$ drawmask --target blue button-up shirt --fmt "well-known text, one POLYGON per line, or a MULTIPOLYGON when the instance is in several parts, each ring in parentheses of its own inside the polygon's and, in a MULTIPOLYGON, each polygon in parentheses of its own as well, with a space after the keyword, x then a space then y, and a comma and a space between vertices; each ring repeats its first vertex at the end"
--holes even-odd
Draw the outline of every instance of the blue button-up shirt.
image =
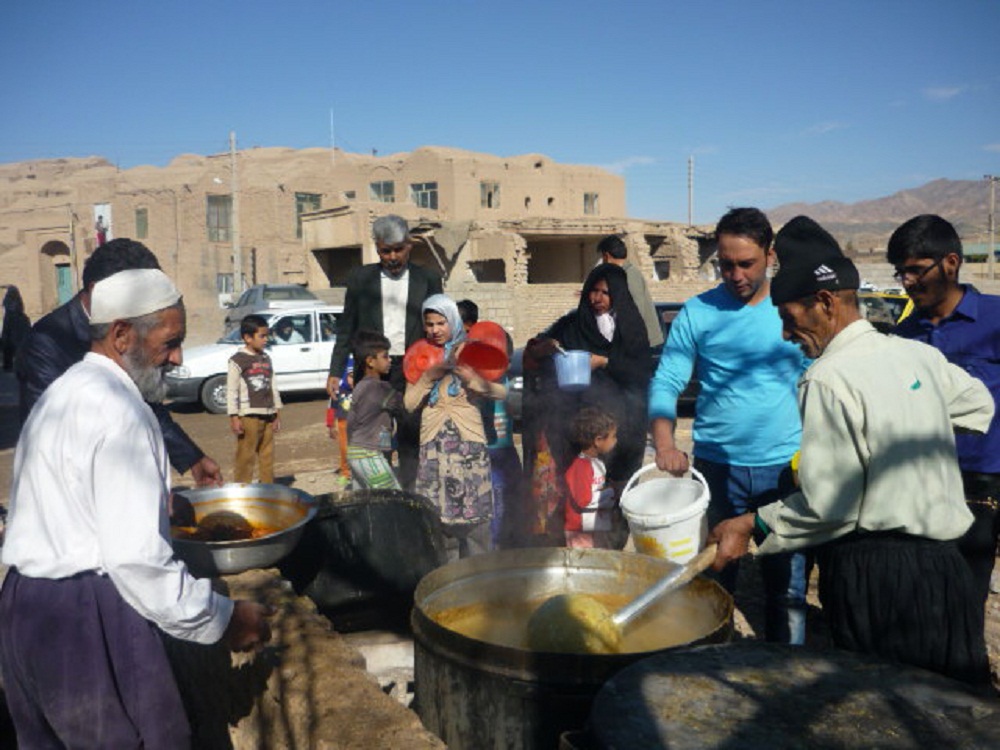
MULTIPOLYGON (((963 285, 964 295, 954 311, 935 325, 917 311, 900 323, 894 331, 898 335, 930 344, 942 352, 948 360, 984 382, 993 396, 995 403, 1000 404, 1000 296, 982 294, 970 285, 963 285)), ((963 471, 1000 474, 1000 420, 995 417, 986 435, 960 433, 956 435, 956 444, 960 466, 963 471)))

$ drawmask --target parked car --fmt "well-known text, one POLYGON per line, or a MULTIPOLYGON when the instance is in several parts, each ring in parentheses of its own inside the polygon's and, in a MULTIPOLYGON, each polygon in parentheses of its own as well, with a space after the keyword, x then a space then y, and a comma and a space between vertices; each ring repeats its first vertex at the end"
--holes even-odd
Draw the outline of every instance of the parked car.
POLYGON ((863 317, 870 321, 876 329, 884 333, 893 329, 898 323, 909 315, 913 308, 912 300, 904 292, 884 291, 863 291, 858 293, 859 308, 863 317))
POLYGON ((324 303, 307 289, 299 285, 293 284, 276 285, 272 284, 260 284, 251 287, 243 292, 235 303, 227 305, 224 330, 228 332, 239 325, 243 317, 250 314, 279 309, 299 308, 311 305, 320 305, 324 303))
MULTIPOLYGON (((513 354, 508 371, 509 382, 506 403, 507 411, 516 423, 522 420, 525 382, 523 367, 523 348, 517 348, 513 354)), ((655 303, 657 315, 666 340, 672 323, 682 307, 682 303, 670 303, 655 303)), ((678 399, 678 410, 686 414, 692 413, 700 387, 696 377, 693 372, 689 383, 678 399)), ((662 349, 662 345, 651 349, 652 366, 654 371, 659 362, 662 349)))
MULTIPOLYGON (((279 392, 320 391, 325 389, 329 364, 335 340, 336 318, 342 311, 342 306, 318 306, 261 313, 272 332, 267 351, 272 361, 279 392), (272 333, 284 324, 289 322, 296 333, 297 343, 285 343, 272 333)), ((199 403, 211 413, 225 413, 228 360, 243 345, 238 326, 214 344, 194 347, 183 351, 183 364, 168 371, 166 378, 168 389, 167 398, 178 403, 199 403)))

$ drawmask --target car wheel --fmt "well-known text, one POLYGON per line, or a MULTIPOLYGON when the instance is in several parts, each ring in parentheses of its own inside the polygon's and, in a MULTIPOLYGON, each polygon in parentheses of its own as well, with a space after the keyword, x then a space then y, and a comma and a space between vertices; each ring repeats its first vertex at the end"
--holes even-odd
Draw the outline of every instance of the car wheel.
POLYGON ((224 375, 218 375, 207 379, 203 385, 201 391, 201 402, 205 409, 211 413, 216 414, 222 414, 226 412, 227 408, 227 377, 224 375))

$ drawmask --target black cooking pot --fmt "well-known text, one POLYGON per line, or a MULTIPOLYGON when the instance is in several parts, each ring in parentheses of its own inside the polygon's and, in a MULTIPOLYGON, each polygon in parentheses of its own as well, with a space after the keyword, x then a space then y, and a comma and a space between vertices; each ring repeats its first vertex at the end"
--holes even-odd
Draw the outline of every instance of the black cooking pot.
POLYGON ((311 598, 320 610, 336 610, 389 601, 399 602, 404 608, 411 604, 414 590, 423 576, 446 562, 445 546, 439 516, 427 500, 419 495, 395 490, 361 490, 315 496, 319 510, 295 550, 280 565, 281 572, 293 585, 296 591, 311 598))

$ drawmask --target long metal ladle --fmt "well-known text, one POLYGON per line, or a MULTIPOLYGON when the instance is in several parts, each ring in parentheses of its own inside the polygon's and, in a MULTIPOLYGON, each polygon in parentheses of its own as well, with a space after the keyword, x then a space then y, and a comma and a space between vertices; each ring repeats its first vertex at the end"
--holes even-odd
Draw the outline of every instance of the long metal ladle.
POLYGON ((620 651, 624 630, 645 610, 671 592, 683 587, 711 565, 716 556, 717 545, 712 543, 684 565, 670 572, 613 614, 596 599, 581 593, 560 594, 549 599, 536 609, 528 622, 528 642, 532 650, 567 653, 616 653, 620 651))

